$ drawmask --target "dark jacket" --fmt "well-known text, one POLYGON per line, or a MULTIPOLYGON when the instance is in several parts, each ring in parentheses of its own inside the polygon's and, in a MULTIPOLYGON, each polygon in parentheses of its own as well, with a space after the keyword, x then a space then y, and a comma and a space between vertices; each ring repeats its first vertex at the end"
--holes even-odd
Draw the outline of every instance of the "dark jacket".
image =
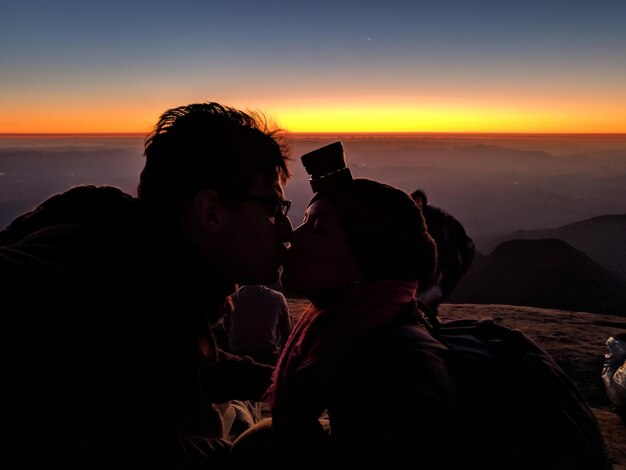
POLYGON ((329 397, 328 413, 333 441, 336 445, 338 459, 357 468, 396 469, 407 468, 436 469, 459 468, 458 455, 449 451, 461 439, 456 435, 457 401, 455 384, 446 366, 447 349, 417 325, 416 321, 404 312, 392 323, 358 342, 350 351, 346 351, 340 362, 351 365, 337 373, 333 396, 329 397))
MULTIPOLYGON (((450 469, 463 468, 456 459, 460 454, 448 451, 450 447, 455 448, 460 440, 456 434, 457 406, 456 386, 446 367, 448 349, 416 325, 416 320, 409 311, 413 304, 408 304, 393 321, 353 341, 338 344, 319 358, 316 366, 299 369, 290 378, 290 388, 306 406, 290 403, 290 420, 291 432, 286 433, 281 425, 274 425, 280 440, 287 440, 280 448, 286 461, 285 468, 317 468, 328 465, 344 468, 377 469, 450 469), (326 411, 330 429, 330 439, 326 438, 321 427, 316 425, 317 418, 326 411)), ((274 415, 274 423, 282 421, 274 415)))
POLYGON ((209 264, 199 260, 169 225, 143 208, 138 200, 112 187, 78 187, 49 199, 32 212, 15 220, 0 236, 0 286, 4 303, 0 332, 0 363, 3 376, 0 400, 1 425, 0 462, 16 460, 53 468, 192 468, 215 446, 222 448, 220 420, 210 402, 259 397, 269 384, 271 368, 218 353, 210 326, 219 317, 234 286, 222 282, 209 264))

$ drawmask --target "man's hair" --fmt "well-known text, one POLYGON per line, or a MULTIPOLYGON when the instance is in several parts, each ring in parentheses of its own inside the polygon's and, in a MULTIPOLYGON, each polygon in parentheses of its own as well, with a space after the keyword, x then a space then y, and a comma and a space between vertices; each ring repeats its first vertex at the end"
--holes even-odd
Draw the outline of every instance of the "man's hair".
POLYGON ((424 191, 420 189, 416 189, 416 190, 409 194, 414 201, 419 198, 424 206, 428 204, 428 199, 424 191))
POLYGON ((271 181, 277 180, 283 183, 291 176, 286 165, 288 159, 286 148, 281 142, 281 130, 270 125, 265 117, 260 112, 246 112, 214 102, 185 105, 167 110, 160 117, 152 132, 146 138, 144 154, 146 159, 138 187, 138 197, 147 204, 159 206, 174 206, 191 199, 201 190, 206 188, 213 189, 228 202, 247 192, 259 176, 271 181))

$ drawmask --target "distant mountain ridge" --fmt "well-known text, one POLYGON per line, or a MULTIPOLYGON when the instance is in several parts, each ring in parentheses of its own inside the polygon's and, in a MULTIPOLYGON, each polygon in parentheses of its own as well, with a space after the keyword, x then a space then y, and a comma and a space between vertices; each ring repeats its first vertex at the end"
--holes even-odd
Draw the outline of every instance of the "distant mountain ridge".
POLYGON ((575 248, 582 251, 606 268, 618 274, 622 279, 626 280, 626 214, 618 214, 616 215, 605 215, 599 216, 551 229, 529 230, 520 230, 494 239, 485 245, 485 250, 490 251, 497 245, 505 241, 515 239, 534 239, 557 238, 566 242, 575 248))
POLYGON ((491 254, 477 257, 473 265, 452 294, 446 301, 452 303, 504 304, 600 313, 626 316, 626 282, 616 274, 605 268, 586 254, 560 239, 550 238, 535 240, 509 240, 498 245, 491 254))

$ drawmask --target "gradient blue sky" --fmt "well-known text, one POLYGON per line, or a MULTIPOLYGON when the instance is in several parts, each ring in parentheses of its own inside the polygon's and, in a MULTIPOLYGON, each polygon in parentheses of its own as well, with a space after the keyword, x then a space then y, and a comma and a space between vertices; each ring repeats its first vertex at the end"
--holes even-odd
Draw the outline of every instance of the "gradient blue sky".
POLYGON ((389 131, 626 132, 626 0, 552 1, 330 1, 135 1, 0 1, 0 132, 145 132, 164 109, 197 101, 212 101, 266 112, 288 131, 389 131))

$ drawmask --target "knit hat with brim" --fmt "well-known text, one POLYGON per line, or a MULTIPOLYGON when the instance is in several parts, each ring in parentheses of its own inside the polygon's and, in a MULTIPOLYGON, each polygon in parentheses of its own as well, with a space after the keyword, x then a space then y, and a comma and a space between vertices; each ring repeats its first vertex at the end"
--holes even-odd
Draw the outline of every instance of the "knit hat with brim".
POLYGON ((320 190, 310 202, 321 199, 328 200, 336 210, 350 248, 365 278, 370 280, 397 279, 425 281, 433 275, 436 259, 436 251, 434 242, 427 232, 425 223, 420 210, 408 194, 394 187, 368 179, 355 179, 332 188, 320 190))

